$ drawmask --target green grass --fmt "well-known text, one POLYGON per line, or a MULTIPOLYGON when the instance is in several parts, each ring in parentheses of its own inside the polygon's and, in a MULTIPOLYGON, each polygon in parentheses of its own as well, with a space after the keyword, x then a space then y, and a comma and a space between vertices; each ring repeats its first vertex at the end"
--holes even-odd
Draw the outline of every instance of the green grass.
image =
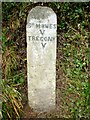
POLYGON ((10 119, 14 118, 12 119, 19 118, 20 118, 20 114, 22 113, 22 108, 23 108, 21 95, 16 88, 17 85, 15 84, 11 84, 11 79, 10 81, 8 80, 2 80, 2 84, 1 82, 2 88, 2 103, 3 101, 2 106, 2 111, 3 119, 10 119))
POLYGON ((80 29, 81 33, 80 33, 76 30, 71 28, 73 27, 69 26, 69 29, 65 35, 66 42, 64 43, 64 47, 63 47, 65 59, 63 63, 62 64, 64 71, 66 75, 66 78, 68 85, 66 92, 66 94, 69 98, 69 102, 70 101, 69 103, 67 99, 66 102, 67 103, 69 107, 68 107, 71 113, 71 117, 75 118, 76 119, 80 119, 81 117, 88 118, 89 118, 89 100, 90 90, 88 84, 88 74, 89 76, 88 69, 88 62, 89 51, 88 44, 89 36, 89 32, 88 32, 84 30, 84 34, 82 28, 80 29))
POLYGON ((23 113, 22 108, 23 110, 22 99, 21 94, 18 90, 17 88, 25 82, 24 79, 24 74, 17 71, 18 66, 17 57, 16 47, 12 41, 8 41, 6 34, 6 32, 3 32, 2 41, 2 51, 3 49, 2 58, 3 62, 2 66, 3 70, 3 80, 1 80, 2 94, 2 113, 3 119, 11 119, 9 120, 15 119, 19 119, 21 114, 23 113))

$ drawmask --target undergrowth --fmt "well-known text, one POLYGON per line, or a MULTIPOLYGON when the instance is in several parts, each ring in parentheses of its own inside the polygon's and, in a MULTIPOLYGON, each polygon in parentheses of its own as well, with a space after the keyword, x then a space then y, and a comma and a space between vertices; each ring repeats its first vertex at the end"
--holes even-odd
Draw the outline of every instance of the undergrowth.
POLYGON ((0 85, 1 83, 2 89, 2 113, 3 119, 19 119, 22 113, 23 113, 22 108, 23 110, 22 99, 21 94, 18 90, 18 87, 24 83, 24 74, 17 71, 18 65, 16 51, 16 46, 12 43, 15 43, 11 41, 13 40, 9 41, 8 40, 8 39, 6 35, 6 31, 7 30, 3 31, 2 40, 2 56, 3 64, 2 62, 3 76, 3 80, 2 78, 0 85))
POLYGON ((89 32, 84 30, 80 24, 81 27, 79 29, 80 32, 79 32, 75 29, 71 28, 73 27, 69 25, 69 28, 67 32, 64 36, 65 36, 66 42, 65 41, 63 49, 64 55, 64 62, 62 64, 64 71, 66 75, 67 85, 68 86, 66 91, 65 94, 67 97, 68 95, 68 99, 66 99, 66 104, 71 113, 71 117, 76 118, 74 119, 79 119, 83 117, 84 118, 89 118, 89 113, 90 115, 89 109, 90 111, 89 100, 90 91, 88 77, 89 74, 88 69, 89 59, 88 61, 89 55, 89 51, 90 53, 88 46, 88 40, 90 39, 89 32))
POLYGON ((21 95, 16 88, 16 84, 11 84, 11 81, 13 80, 2 80, 2 84, 1 82, 2 88, 2 102, 3 100, 2 107, 2 111, 3 119, 11 119, 11 120, 16 118, 20 118, 20 114, 23 112, 22 109, 23 108, 22 104, 21 100, 22 101, 21 95))

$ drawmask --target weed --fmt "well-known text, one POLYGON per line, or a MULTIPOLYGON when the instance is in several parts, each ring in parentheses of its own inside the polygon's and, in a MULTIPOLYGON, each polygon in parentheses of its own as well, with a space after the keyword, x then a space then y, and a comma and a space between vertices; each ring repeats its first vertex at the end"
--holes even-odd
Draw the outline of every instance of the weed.
POLYGON ((3 119, 13 119, 20 118, 20 116, 22 113, 22 108, 23 108, 22 104, 22 100, 21 95, 18 91, 18 89, 17 89, 19 85, 21 85, 24 81, 24 77, 23 73, 18 73, 17 70, 18 64, 17 62, 16 47, 13 43, 12 40, 8 40, 6 35, 7 31, 4 31, 2 38, 2 48, 3 52, 2 53, 3 57, 2 55, 3 64, 2 62, 3 74, 3 80, 1 81, 2 91, 2 113, 3 119))
POLYGON ((11 84, 10 85, 9 80, 2 80, 1 84, 2 88, 2 102, 3 102, 2 106, 2 110, 3 118, 5 119, 9 118, 10 119, 20 117, 20 115, 22 112, 22 107, 23 107, 21 102, 22 100, 21 95, 17 90, 15 87, 15 84, 11 84))
POLYGON ((6 50, 3 55, 3 65, 4 71, 5 79, 7 78, 11 78, 9 77, 12 76, 14 72, 17 68, 17 64, 18 66, 15 52, 15 49, 13 45, 12 48, 11 46, 8 50, 6 47, 6 50))
POLYGON ((72 29, 71 25, 70 27, 68 32, 65 35, 66 41, 67 41, 64 45, 64 49, 63 47, 65 59, 66 63, 63 63, 65 73, 67 77, 66 77, 68 85, 67 91, 66 92, 70 99, 69 98, 70 103, 69 101, 68 105, 73 118, 78 119, 82 117, 87 118, 89 117, 89 105, 88 103, 90 91, 89 92, 88 81, 88 58, 89 50, 88 45, 89 33, 85 31, 84 35, 81 28, 81 34, 77 32, 74 32, 78 30, 72 29))

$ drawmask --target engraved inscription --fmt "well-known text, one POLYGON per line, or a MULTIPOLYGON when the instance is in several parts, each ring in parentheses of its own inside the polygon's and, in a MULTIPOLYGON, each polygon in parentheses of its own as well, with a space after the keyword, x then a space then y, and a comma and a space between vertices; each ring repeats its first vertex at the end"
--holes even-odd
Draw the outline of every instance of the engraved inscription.
POLYGON ((45 47, 46 43, 42 44, 44 43, 41 43, 43 48, 45 47))
POLYGON ((39 34, 41 35, 37 36, 39 35, 35 36, 27 36, 29 37, 29 41, 31 41, 36 42, 41 41, 42 43, 41 44, 43 48, 46 46, 46 45, 47 44, 42 42, 49 42, 55 41, 55 37, 51 36, 45 36, 45 32, 49 31, 49 28, 51 30, 52 29, 56 29, 56 24, 44 24, 40 21, 37 21, 40 23, 28 23, 27 27, 30 28, 34 28, 36 32, 37 31, 38 31, 39 28, 39 34))
POLYGON ((33 27, 41 29, 41 28, 44 29, 44 28, 47 29, 45 28, 50 29, 56 29, 57 27, 57 25, 55 24, 49 24, 37 23, 28 23, 27 26, 28 28, 32 28, 33 27))
POLYGON ((29 41, 54 41, 55 39, 55 37, 49 37, 51 36, 47 37, 40 36, 42 37, 36 36, 27 36, 29 37, 29 41))

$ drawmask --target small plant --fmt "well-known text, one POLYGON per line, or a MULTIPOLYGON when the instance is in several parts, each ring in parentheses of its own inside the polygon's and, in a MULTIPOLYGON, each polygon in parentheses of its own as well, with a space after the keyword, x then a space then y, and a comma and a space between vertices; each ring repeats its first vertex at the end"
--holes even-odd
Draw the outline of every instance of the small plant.
POLYGON ((8 80, 2 80, 1 84, 2 88, 2 103, 3 101, 2 107, 2 111, 3 119, 9 119, 20 118, 20 114, 22 113, 22 108, 23 108, 22 104, 21 100, 22 101, 21 95, 17 90, 15 86, 17 85, 15 84, 10 84, 12 83, 8 80))
POLYGON ((2 58, 3 62, 2 64, 3 74, 3 80, 1 80, 2 92, 2 113, 3 119, 11 119, 11 120, 15 118, 15 119, 17 118, 19 119, 21 114, 23 113, 22 108, 23 108, 21 95, 17 88, 22 84, 23 84, 24 80, 24 76, 23 73, 20 73, 17 71, 18 65, 17 61, 16 48, 13 43, 13 42, 9 40, 8 42, 6 34, 4 31, 2 38, 2 49, 3 51, 2 56, 3 54, 2 58))
POLYGON ((3 55, 3 70, 5 75, 5 79, 7 78, 11 78, 9 77, 12 76, 14 72, 17 68, 17 61, 15 51, 14 45, 12 48, 11 46, 8 50, 6 47, 6 50, 3 55))
POLYGON ((71 116, 76 119, 80 119, 81 117, 88 118, 89 118, 89 96, 90 92, 88 84, 88 60, 89 50, 88 45, 89 33, 85 31, 84 30, 84 34, 81 26, 80 32, 81 30, 81 34, 74 29, 70 26, 69 25, 69 30, 65 35, 65 39, 66 37, 67 41, 64 45, 64 49, 63 47, 65 59, 66 62, 63 64, 65 73, 66 74, 66 78, 68 87, 67 88, 66 95, 68 96, 69 100, 66 100, 69 109, 71 113, 71 116))

